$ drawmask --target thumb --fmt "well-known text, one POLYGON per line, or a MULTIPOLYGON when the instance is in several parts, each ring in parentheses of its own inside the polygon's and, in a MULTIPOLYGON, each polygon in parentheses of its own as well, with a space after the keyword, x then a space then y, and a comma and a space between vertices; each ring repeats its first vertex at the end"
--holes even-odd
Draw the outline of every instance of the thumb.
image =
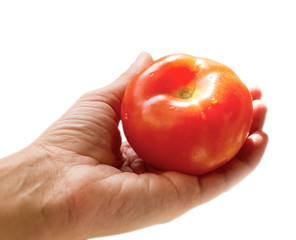
POLYGON ((150 54, 145 52, 142 52, 137 58, 135 62, 131 65, 127 71, 126 71, 118 78, 108 86, 105 88, 112 93, 117 96, 121 103, 121 101, 123 97, 125 91, 127 87, 130 82, 135 76, 137 74, 153 62, 153 60, 150 54))

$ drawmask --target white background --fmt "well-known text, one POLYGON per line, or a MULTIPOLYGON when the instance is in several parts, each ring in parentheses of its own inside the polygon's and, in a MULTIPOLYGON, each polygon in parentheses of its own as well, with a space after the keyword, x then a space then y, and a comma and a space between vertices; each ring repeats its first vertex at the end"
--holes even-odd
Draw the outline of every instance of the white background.
POLYGON ((295 137, 295 90, 296 18, 294 1, 265 1, 259 0, 237 1, 188 1, 184 0, 180 1, 110 1, 6 1, 0 0, 0 158, 24 147, 34 140, 41 132, 61 115, 84 92, 101 87, 111 82, 129 66, 142 50, 150 52, 155 59, 171 53, 185 53, 201 57, 211 58, 230 66, 248 86, 259 85, 264 93, 263 98, 269 109, 265 130, 269 135, 270 139, 267 151, 262 162, 254 173, 233 189, 214 200, 189 212, 183 216, 167 224, 150 227, 139 231, 105 238, 109 240, 130 239, 229 239, 295 239, 296 210, 295 137))

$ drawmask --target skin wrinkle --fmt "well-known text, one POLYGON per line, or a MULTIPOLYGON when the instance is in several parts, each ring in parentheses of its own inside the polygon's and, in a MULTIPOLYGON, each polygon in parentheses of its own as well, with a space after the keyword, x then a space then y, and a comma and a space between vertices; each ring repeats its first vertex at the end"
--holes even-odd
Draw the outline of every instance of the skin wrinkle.
MULTIPOLYGON (((74 138, 78 137, 81 139, 82 139, 87 142, 90 146, 94 146, 98 144, 98 143, 103 144, 104 142, 106 146, 111 144, 109 139, 107 139, 105 134, 102 134, 102 136, 105 136, 103 139, 103 137, 99 138, 95 137, 92 139, 92 137, 96 135, 93 134, 93 131, 87 129, 83 129, 83 132, 87 134, 83 134, 80 136, 76 136, 77 127, 76 126, 74 127, 72 126, 67 129, 68 128, 64 128, 56 130, 55 134, 64 136, 65 137, 70 137, 66 140, 74 142, 74 144, 77 139, 74 138), (93 136, 90 135, 92 134, 93 136)), ((80 129, 80 127, 77 128, 80 129)), ((99 131, 96 132, 99 133, 99 131)))
POLYGON ((200 180, 199 176, 197 176, 194 178, 196 183, 195 185, 199 187, 197 188, 196 189, 196 196, 194 200, 194 202, 193 200, 195 206, 199 205, 203 203, 201 199, 201 198, 204 194, 203 195, 203 190, 204 190, 201 184, 202 184, 200 180))
POLYGON ((132 161, 127 157, 130 156, 135 156, 135 154, 132 149, 127 147, 127 143, 123 143, 121 147, 122 157, 123 163, 121 167, 120 168, 122 171, 135 172, 131 166, 133 162, 134 161, 132 161))
POLYGON ((182 207, 182 200, 186 200, 182 197, 184 196, 181 197, 181 192, 172 180, 164 174, 161 174, 161 176, 159 176, 169 183, 170 187, 170 189, 166 190, 169 192, 166 194, 161 194, 163 195, 155 198, 160 200, 156 201, 158 206, 155 208, 161 209, 160 211, 164 213, 165 214, 160 215, 159 218, 159 223, 166 223, 172 220, 176 215, 180 215, 184 213, 183 209, 184 205, 182 207))
POLYGON ((177 194, 177 198, 179 202, 177 209, 179 209, 181 213, 187 212, 188 208, 196 207, 195 206, 201 203, 200 202, 199 198, 202 196, 201 195, 200 187, 197 187, 196 182, 199 182, 199 177, 197 176, 193 176, 189 175, 189 176, 184 175, 184 177, 186 176, 191 181, 188 181, 188 185, 186 186, 193 186, 191 187, 185 187, 179 183, 175 182, 173 177, 167 177, 165 172, 162 176, 165 176, 168 181, 173 185, 177 194), (188 206, 189 201, 193 205, 188 206), (187 196, 191 196, 190 198, 187 196))
MULTIPOLYGON (((63 159, 70 160, 73 165, 77 165, 85 164, 94 165, 98 164, 96 160, 91 157, 87 156, 84 156, 84 159, 87 159, 87 161, 81 161, 82 158, 76 153, 71 150, 61 148, 54 145, 48 144, 48 142, 44 142, 40 137, 37 141, 33 143, 40 146, 37 146, 45 151, 44 152, 48 155, 47 159, 49 159, 55 163, 59 162, 63 159), (74 161, 74 159, 77 159, 77 157, 79 161, 74 161), (62 156, 63 157, 58 157, 58 156, 62 156)), ((56 168, 59 169, 59 167, 56 168)))
MULTIPOLYGON (((50 184, 56 180, 58 175, 57 172, 61 170, 56 165, 53 161, 40 161, 40 158, 37 158, 37 162, 33 161, 35 163, 22 162, 28 169, 26 177, 23 186, 22 192, 22 196, 19 196, 18 199, 22 204, 22 209, 28 209, 26 208, 35 209, 36 204, 40 210, 39 214, 41 223, 40 221, 38 224, 48 224, 48 220, 51 219, 51 215, 54 211, 52 210, 58 208, 56 204, 62 196, 61 192, 58 195, 55 189, 55 185, 50 184), (43 189, 45 188, 51 190, 52 194, 50 195, 44 195, 42 198, 39 196, 43 195, 43 189), (40 177, 42 173, 42 181, 37 181, 40 177), (42 201, 36 201, 35 199, 42 199, 42 201), (36 171, 36 168, 40 170, 36 171), (36 198, 36 195, 40 197, 36 198)), ((44 156, 44 152, 42 150, 42 156, 44 156)))
MULTIPOLYGON (((114 185, 115 181, 114 178, 116 178, 123 173, 119 172, 117 172, 119 173, 112 176, 108 176, 96 182, 94 182, 90 185, 88 186, 84 186, 83 189, 88 188, 86 187, 93 188, 93 192, 96 189, 100 189, 100 191, 104 193, 102 194, 107 198, 104 205, 98 206, 98 207, 92 215, 96 218, 99 216, 106 214, 106 210, 108 209, 107 214, 108 212, 107 218, 101 219, 104 221, 100 224, 103 231, 109 231, 108 229, 114 226, 110 225, 106 225, 106 219, 108 223, 110 217, 112 219, 113 218, 118 217, 122 218, 123 215, 124 217, 134 210, 133 209, 132 201, 123 201, 120 197, 123 194, 120 192, 126 192, 122 189, 124 188, 123 183, 124 185, 125 181, 120 182, 120 184, 114 185), (109 191, 113 192, 116 191, 118 197, 113 198, 109 198, 113 195, 108 193, 110 192, 109 191), (108 185, 109 187, 108 188, 104 187, 108 185), (126 212, 122 212, 123 209, 126 212), (126 205, 129 204, 130 206, 126 205)), ((84 204, 87 205, 87 202, 84 204)), ((118 228, 121 226, 117 226, 118 228)))
MULTIPOLYGON (((107 100, 106 102, 113 110, 117 118, 114 119, 116 119, 116 123, 118 124, 120 120, 121 112, 121 99, 112 89, 108 92, 112 94, 110 95, 113 95, 114 99, 113 100, 112 98, 113 102, 109 100, 109 101, 107 100)), ((108 97, 107 99, 109 99, 108 97)))
MULTIPOLYGON (((182 200, 182 196, 183 196, 181 191, 180 191, 178 187, 173 180, 169 177, 167 177, 165 173, 160 176, 164 177, 169 183, 170 181, 170 183, 173 187, 175 191, 173 192, 175 192, 177 197, 176 198, 176 199, 181 200, 182 200)), ((180 207, 181 207, 185 206, 180 203, 180 205, 179 203, 180 207)))
MULTIPOLYGON (((114 119, 109 119, 109 115, 107 114, 100 114, 100 117, 97 119, 100 119, 102 122, 102 117, 106 117, 107 118, 106 121, 103 121, 103 125, 100 121, 99 124, 99 129, 105 129, 104 123, 114 124, 114 127, 112 129, 116 130, 114 134, 111 135, 116 136, 117 139, 116 140, 112 146, 112 153, 113 151, 115 155, 120 157, 120 151, 118 150, 118 146, 120 146, 121 140, 121 138, 120 133, 118 129, 118 125, 114 119)), ((105 133, 107 134, 103 134, 101 139, 105 139, 106 137, 106 135, 109 136, 110 133, 105 133)), ((92 121, 92 119, 88 120, 91 121, 92 121)), ((90 131, 92 132, 91 129, 90 131)), ((95 132, 94 134, 96 134, 95 132)))
MULTIPOLYGON (((66 120, 71 121, 73 121, 74 118, 77 121, 85 121, 86 125, 87 123, 88 129, 90 126, 89 125, 96 126, 96 128, 103 128, 106 132, 110 134, 105 128, 106 123, 111 124, 114 122, 114 127, 116 126, 117 128, 117 123, 109 116, 106 114, 101 113, 97 116, 99 117, 94 117, 83 115, 83 111, 81 111, 81 108, 85 108, 81 106, 74 110, 76 111, 71 111, 71 112, 70 116, 66 119, 61 119, 60 121, 66 120), (77 115, 75 114, 73 114, 77 111, 77 115), (88 124, 89 123, 91 124, 88 124)), ((84 107, 88 110, 89 109, 91 109, 88 107, 84 107)))
MULTIPOLYGON (((83 204, 83 203, 79 197, 78 199, 76 194, 73 194, 78 191, 79 191, 76 187, 76 190, 73 185, 73 180, 71 181, 68 174, 67 174, 65 178, 66 184, 68 189, 70 189, 69 192, 69 194, 67 196, 67 201, 66 199, 67 204, 66 208, 67 210, 65 216, 66 214, 66 220, 67 218, 69 219, 68 222, 70 222, 72 227, 71 226, 71 231, 74 232, 80 227, 79 222, 78 220, 81 219, 81 212, 77 211, 73 211, 73 209, 81 209, 81 204, 83 204)), ((81 236, 81 239, 86 239, 87 237, 86 238, 87 235, 84 236, 86 237, 81 236)), ((77 238, 77 234, 73 235, 75 236, 75 240, 77 238)), ((83 189, 84 186, 85 188, 85 185, 83 185, 83 188, 81 185, 81 189, 83 189)), ((78 167, 82 166, 81 164, 80 166, 76 166, 78 167)), ((83 234, 86 234, 84 231, 83 234)))
MULTIPOLYGON (((114 123, 114 128, 117 128, 118 124, 117 123, 109 113, 108 115, 108 109, 104 109, 105 107, 110 108, 109 104, 108 106, 102 103, 103 106, 84 106, 79 104, 76 106, 72 108, 74 109, 70 109, 69 114, 66 119, 71 121, 73 119, 77 119, 77 120, 81 119, 84 120, 80 117, 84 117, 86 122, 84 123, 88 124, 88 120, 90 124, 94 124, 97 128, 105 129, 106 128, 105 123, 112 124, 114 123), (93 115, 97 116, 99 117, 94 117, 90 115, 88 111, 93 108, 94 113, 97 113, 93 115), (83 113, 83 109, 87 110, 86 111, 87 115, 82 115, 83 113), (105 120, 101 118, 106 118, 106 120, 105 120), (99 112, 102 111, 102 113, 99 112)), ((64 119, 63 117, 60 121, 64 119)))
MULTIPOLYGON (((107 209, 109 209, 112 211, 109 211, 111 219, 112 217, 117 218, 121 216, 119 215, 125 216, 125 214, 121 214, 122 209, 126 209, 128 210, 124 210, 128 212, 133 210, 133 206, 128 206, 129 203, 130 205, 130 201, 123 201, 119 198, 121 197, 113 197, 107 202, 109 206, 107 206, 107 209), (113 207, 116 206, 115 208, 113 207)), ((117 196, 122 196, 125 190, 124 191, 125 185, 124 187, 125 181, 124 181, 122 182, 116 186, 117 196)), ((111 182, 111 186, 115 184, 112 184, 113 178, 105 178, 102 182, 102 184, 107 181, 111 182)), ((97 213, 100 214, 100 212, 97 213)))
POLYGON ((145 166, 145 164, 143 160, 139 158, 136 159, 130 164, 131 168, 136 174, 140 174, 145 172, 146 171, 145 166))
MULTIPOLYGON (((68 147, 68 148, 64 146, 60 145, 57 147, 64 151, 73 152, 78 156, 83 157, 87 157, 92 159, 96 161, 96 164, 100 164, 103 163, 99 161, 97 157, 91 156, 91 154, 89 153, 85 154, 84 151, 80 151, 82 152, 77 151, 77 149, 74 150, 68 147)), ((106 155, 105 152, 108 154, 108 149, 102 149, 104 150, 100 150, 96 155, 100 155, 102 156, 106 155)))
POLYGON ((82 98, 83 100, 82 102, 86 101, 87 102, 92 102, 100 104, 106 104, 104 105, 110 109, 106 110, 109 114, 112 112, 115 114, 109 117, 116 122, 118 125, 118 123, 120 119, 120 111, 121 101, 118 96, 111 91, 107 93, 104 91, 94 91, 89 93, 88 93, 82 98), (112 110, 112 111, 109 110, 113 109, 112 110))
MULTIPOLYGON (((162 198, 163 197, 157 194, 157 190, 159 186, 155 183, 155 178, 159 177, 157 176, 152 173, 147 172, 141 175, 134 175, 135 180, 136 184, 134 187, 136 191, 141 191, 140 189, 145 190, 145 194, 139 195, 136 196, 136 201, 134 201, 136 205, 137 209, 140 209, 140 213, 135 216, 133 216, 134 221, 137 225, 137 222, 147 222, 147 217, 149 220, 149 216, 155 216, 156 218, 159 217, 157 213, 155 215, 154 210, 155 209, 162 209, 163 203, 161 200, 162 198), (146 205, 142 205, 143 199, 144 198, 148 198, 148 201, 146 205)), ((165 214, 165 212, 162 213, 165 214)))
MULTIPOLYGON (((247 140, 244 147, 243 147, 241 151, 237 156, 238 159, 242 162, 251 170, 255 169, 258 164, 258 161, 245 161, 247 160, 243 158, 244 152, 249 151, 253 148, 255 148, 258 144, 259 141, 260 143, 263 139, 261 135, 262 134, 267 138, 269 137, 265 134, 264 133, 258 134, 258 131, 255 131, 247 140)), ((264 152, 259 152, 257 151, 255 155, 253 152, 254 157, 252 156, 254 159, 262 157, 264 152)))
MULTIPOLYGON (((66 150, 70 151, 74 151, 75 153, 80 154, 80 150, 79 152, 77 148, 70 147, 68 148, 66 147, 62 147, 62 145, 66 145, 66 143, 68 143, 67 145, 76 144, 76 141, 78 140, 74 139, 77 137, 74 132, 73 129, 69 129, 65 131, 65 129, 61 129, 57 131, 56 131, 54 135, 48 136, 46 136, 50 138, 49 141, 51 138, 52 145, 58 144, 59 147, 66 150), (56 140, 54 140, 62 137, 64 140, 61 142, 56 142, 56 140), (74 138, 72 138, 73 136, 74 138)), ((104 146, 105 147, 110 145, 106 139, 100 139, 100 144, 104 146)), ((84 141, 92 146, 97 146, 89 140, 88 137, 84 137, 83 140, 84 141)), ((81 139, 83 138, 78 138, 81 139)), ((84 147, 83 149, 85 149, 84 147)))
MULTIPOLYGON (((71 127, 72 129, 69 128, 69 130, 73 130, 73 132, 77 132, 75 131, 82 129, 84 134, 85 132, 89 138, 90 137, 94 139, 100 139, 97 136, 97 134, 98 132, 94 130, 96 128, 101 131, 100 132, 104 131, 105 132, 101 135, 104 136, 109 135, 109 132, 104 130, 105 129, 101 129, 103 126, 104 125, 100 126, 99 125, 95 123, 91 123, 90 125, 92 125, 93 129, 89 128, 85 128, 82 126, 88 124, 89 120, 82 119, 76 120, 76 122, 69 120, 70 121, 73 123, 71 127)), ((60 129, 65 129, 64 127, 60 129)))
MULTIPOLYGON (((89 133, 81 135, 87 137, 83 138, 89 145, 88 149, 94 149, 96 152, 93 154, 89 153, 89 156, 97 159, 99 156, 103 156, 105 154, 101 151, 102 152, 97 152, 98 150, 97 145, 101 146, 104 151, 104 152, 108 152, 110 148, 114 154, 114 158, 120 157, 121 159, 120 151, 114 152, 114 148, 113 145, 110 145, 110 140, 106 139, 106 135, 109 136, 109 134, 103 134, 101 135, 105 137, 96 138, 92 139, 88 137, 92 134, 95 138, 95 134, 98 134, 98 131, 91 131, 90 129, 84 128, 83 131, 87 131, 89 133)), ((67 136, 66 141, 70 141, 70 143, 75 143, 76 141, 76 129, 80 130, 80 126, 76 126, 66 127, 69 129, 65 129, 66 128, 62 126, 59 130, 59 128, 55 128, 53 129, 54 133, 53 132, 52 136, 56 136, 56 138, 59 138, 59 136, 67 136)), ((73 150, 78 154, 84 155, 87 156, 87 154, 83 154, 84 150, 72 149, 64 147, 63 148, 63 149, 68 150, 73 150)), ((53 144, 55 144, 55 140, 53 138, 53 144)), ((60 143, 65 144, 64 140, 60 143)), ((118 141, 120 140, 121 142, 121 138, 119 138, 118 141)), ((61 144, 58 145, 61 147, 61 144)), ((83 120, 81 121, 85 121, 87 120, 83 120)), ((99 128, 97 129, 101 129, 103 128, 99 128)), ((63 124, 63 119, 62 122, 63 124)))
POLYGON ((44 219, 45 219, 49 222, 44 225, 49 225, 51 220, 53 223, 55 220, 55 216, 54 212, 60 212, 64 213, 60 216, 63 218, 63 222, 69 222, 76 218, 74 218, 71 210, 75 207, 74 203, 72 202, 72 198, 71 198, 67 196, 71 196, 69 187, 64 183, 62 183, 63 178, 60 177, 62 176, 58 176, 57 182, 56 184, 52 186, 52 196, 55 200, 56 201, 50 201, 55 203, 53 204, 45 204, 41 210, 44 219))
MULTIPOLYGON (((139 210, 137 204, 141 204, 141 201, 135 199, 143 198, 139 195, 130 194, 130 187, 135 188, 140 188, 147 189, 147 191, 151 191, 149 187, 144 187, 151 182, 144 180, 146 179, 144 176, 139 178, 135 173, 121 173, 117 175, 105 178, 101 183, 106 185, 113 186, 115 181, 114 177, 122 179, 122 181, 118 181, 122 184, 116 185, 117 197, 114 198, 106 202, 110 203, 110 207, 107 209, 111 210, 111 214, 118 217, 122 217, 126 218, 128 216, 132 214, 135 208, 139 210), (135 180, 131 180, 132 177, 135 180), (113 206, 116 206, 115 210, 113 206), (106 184, 108 182, 111 184, 106 184)), ((140 208, 144 211, 143 214, 139 214, 139 216, 145 216, 149 211, 145 211, 145 205, 140 208)), ((135 218, 133 221, 137 222, 140 219, 135 218)))
MULTIPOLYGON (((94 103, 88 101, 87 103, 85 100, 85 102, 78 104, 71 110, 77 112, 79 118, 83 112, 82 110, 87 110, 85 111, 88 117, 92 117, 95 121, 96 119, 96 117, 99 116, 103 115, 108 116, 111 120, 116 122, 114 119, 113 112, 113 108, 109 105, 107 103, 101 102, 97 103, 97 105, 94 103), (93 114, 89 114, 91 113, 90 110, 93 110, 93 114)), ((96 120, 95 122, 97 122, 96 120)))
POLYGON ((198 198, 199 198, 198 204, 202 204, 211 200, 219 194, 220 194, 225 191, 226 181, 225 168, 227 164, 223 166, 210 173, 203 175, 197 176, 197 181, 199 188, 198 198))

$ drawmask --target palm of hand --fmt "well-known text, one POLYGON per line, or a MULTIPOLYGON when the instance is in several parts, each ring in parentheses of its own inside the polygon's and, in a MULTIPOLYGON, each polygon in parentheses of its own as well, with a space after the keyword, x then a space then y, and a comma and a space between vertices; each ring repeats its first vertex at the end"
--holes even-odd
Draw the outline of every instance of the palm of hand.
MULTIPOLYGON (((251 134, 239 154, 229 163, 214 172, 201 176, 192 176, 180 173, 159 171, 147 166, 134 152, 128 144, 121 145, 121 140, 118 128, 120 103, 122 92, 118 93, 119 88, 107 87, 86 94, 63 116, 46 131, 39 139, 44 147, 51 155, 59 170, 64 172, 60 181, 60 187, 69 189, 65 195, 68 204, 64 206, 71 228, 75 228, 73 235, 83 232, 88 237, 108 235, 137 229, 154 224, 171 220, 192 208, 215 197, 230 188, 254 169, 263 154, 267 140, 266 135, 258 131, 262 128, 266 111, 266 107, 258 100, 258 90, 252 90, 253 97, 257 102, 254 106, 254 121, 251 134)), ((125 74, 121 78, 130 77, 135 74, 130 68, 131 75, 125 74)), ((151 60, 146 55, 146 62, 142 65, 147 65, 151 60)))
POLYGON ((92 229, 94 236, 118 233, 143 227, 154 223, 166 221, 181 214, 193 206, 184 206, 184 200, 191 201, 198 200, 197 178, 176 172, 158 172, 151 168, 149 172, 144 163, 135 153, 130 146, 126 143, 121 146, 121 140, 118 125, 119 120, 116 103, 118 103, 116 97, 103 91, 95 91, 85 95, 63 116, 46 131, 39 139, 44 147, 50 154, 56 165, 64 172, 60 187, 69 189, 67 197, 70 208, 72 218, 73 224, 86 227, 95 223, 96 229, 92 229), (103 95, 109 95, 109 100, 104 99, 103 95), (83 218, 84 223, 74 222, 83 218), (114 99, 110 101, 110 96, 114 99))

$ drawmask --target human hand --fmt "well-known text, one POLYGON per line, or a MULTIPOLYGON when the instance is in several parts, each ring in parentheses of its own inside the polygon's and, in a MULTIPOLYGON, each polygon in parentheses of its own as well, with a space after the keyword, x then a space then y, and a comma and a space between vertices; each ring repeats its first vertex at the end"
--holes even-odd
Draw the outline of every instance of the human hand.
POLYGON ((250 135, 238 155, 226 165, 210 173, 199 176, 188 175, 176 172, 159 171, 145 164, 127 143, 122 144, 118 125, 120 118, 120 105, 126 87, 135 74, 139 72, 153 61, 149 54, 143 53, 131 67, 113 83, 106 87, 85 94, 57 121, 51 126, 34 142, 25 149, 0 161, 0 188, 3 189, 0 198, 0 239, 10 238, 47 239, 81 239, 116 234, 142 228, 148 226, 169 221, 181 215, 192 208, 208 201, 229 189, 245 177, 256 167, 263 155, 267 142, 267 135, 262 131, 267 107, 261 102, 261 91, 257 89, 250 89, 253 97, 254 114, 253 123, 250 135))

